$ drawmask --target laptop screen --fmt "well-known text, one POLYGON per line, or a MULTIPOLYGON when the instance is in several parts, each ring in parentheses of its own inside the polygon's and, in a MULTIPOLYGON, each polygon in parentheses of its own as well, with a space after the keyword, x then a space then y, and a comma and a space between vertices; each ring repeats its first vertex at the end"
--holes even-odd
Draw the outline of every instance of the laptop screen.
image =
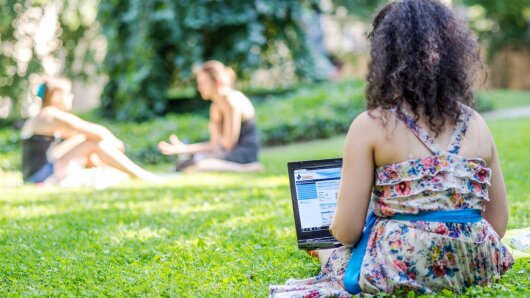
POLYGON ((306 249, 320 248, 336 246, 338 242, 331 234, 329 230, 336 207, 338 191, 342 168, 342 159, 334 159, 294 162, 288 164, 293 207, 299 247, 306 249))
POLYGON ((322 230, 327 230, 331 224, 335 210, 337 199, 338 188, 340 180, 341 170, 340 166, 332 168, 326 168, 306 169, 294 170, 294 175, 297 197, 298 208, 300 216, 301 232, 317 231, 322 230))

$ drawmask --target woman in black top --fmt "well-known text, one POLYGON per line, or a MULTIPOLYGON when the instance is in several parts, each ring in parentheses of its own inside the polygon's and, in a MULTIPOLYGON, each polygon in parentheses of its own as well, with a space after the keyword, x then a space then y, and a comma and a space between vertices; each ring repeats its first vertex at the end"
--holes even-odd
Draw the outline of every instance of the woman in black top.
POLYGON ((158 146, 162 153, 168 155, 192 155, 192 158, 181 162, 177 168, 189 171, 232 171, 236 172, 257 171, 263 170, 263 166, 258 162, 259 138, 256 123, 255 109, 249 99, 241 92, 233 89, 235 74, 233 70, 225 66, 220 61, 208 61, 194 70, 197 78, 198 88, 202 98, 213 101, 210 107, 210 121, 209 126, 210 138, 208 142, 192 144, 184 144, 174 135, 170 135, 170 142, 160 142, 158 146))
POLYGON ((94 162, 115 168, 137 178, 153 181, 158 181, 157 177, 141 168, 125 156, 123 142, 103 126, 83 120, 70 112, 73 96, 71 92, 71 81, 61 78, 47 78, 38 88, 37 95, 42 101, 42 107, 38 114, 26 121, 22 130, 23 146, 22 171, 24 181, 28 183, 41 183, 52 177, 57 183, 66 178, 73 168, 85 167, 94 162))

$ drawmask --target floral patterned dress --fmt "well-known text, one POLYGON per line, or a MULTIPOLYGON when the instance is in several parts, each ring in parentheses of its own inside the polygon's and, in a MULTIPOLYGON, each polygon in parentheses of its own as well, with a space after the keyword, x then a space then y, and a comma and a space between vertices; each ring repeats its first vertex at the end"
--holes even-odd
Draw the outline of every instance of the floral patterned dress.
MULTIPOLYGON (((443 210, 474 209, 484 210, 490 182, 491 170, 483 159, 467 159, 458 155, 461 141, 465 134, 472 110, 464 105, 463 112, 453 132, 447 150, 442 151, 431 136, 408 114, 399 114, 399 118, 429 149, 434 155, 425 158, 408 160, 376 168, 376 177, 371 199, 374 204, 374 212, 378 218, 372 229, 361 268, 359 284, 363 293, 374 294, 379 292, 412 291, 420 293, 431 293, 446 289, 461 291, 470 286, 491 284, 513 265, 513 259, 490 224, 483 219, 475 223, 441 223, 437 222, 396 220, 387 218, 396 214, 416 214, 421 212, 443 210)), ((317 277, 301 280, 290 280, 284 285, 270 287, 270 297, 351 297, 344 287, 343 277, 351 254, 351 248, 342 247, 335 250, 317 277)))

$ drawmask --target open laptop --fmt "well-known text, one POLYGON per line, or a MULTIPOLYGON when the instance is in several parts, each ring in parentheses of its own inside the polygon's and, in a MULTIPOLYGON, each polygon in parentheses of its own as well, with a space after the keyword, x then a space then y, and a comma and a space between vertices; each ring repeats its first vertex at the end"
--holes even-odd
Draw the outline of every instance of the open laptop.
POLYGON ((315 160, 310 161, 288 162, 288 169, 290 185, 296 229, 298 244, 298 248, 307 250, 331 248, 340 246, 340 244, 330 233, 329 228, 335 212, 340 178, 342 169, 342 158, 335 159, 315 160))

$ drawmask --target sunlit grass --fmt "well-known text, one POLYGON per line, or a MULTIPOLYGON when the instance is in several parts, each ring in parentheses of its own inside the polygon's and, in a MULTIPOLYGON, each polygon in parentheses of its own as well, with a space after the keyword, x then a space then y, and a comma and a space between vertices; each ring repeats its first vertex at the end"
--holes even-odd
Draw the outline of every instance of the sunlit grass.
MULTIPOLYGON (((248 175, 228 174, 203 174, 174 176, 166 184, 154 185, 133 180, 117 187, 104 190, 13 186, 20 177, 15 173, 1 173, 0 212, 0 296, 106 296, 241 297, 267 296, 269 284, 280 284, 291 278, 305 278, 318 274, 319 264, 297 249, 287 176, 286 161, 341 157, 344 136, 331 139, 266 149, 260 157, 268 170, 264 173, 248 175)), ((530 118, 521 120, 506 120, 489 122, 497 142, 509 193, 511 216, 509 222, 509 228, 520 228, 529 226, 530 180, 530 164, 528 156, 530 145, 530 118)), ((467 292, 468 297, 501 296, 525 297, 529 295, 530 276, 528 260, 518 260, 514 268, 503 279, 501 283, 490 288, 472 288, 467 292)), ((449 292, 439 296, 451 296, 449 292)), ((169 168, 168 164, 158 168, 169 168)))

